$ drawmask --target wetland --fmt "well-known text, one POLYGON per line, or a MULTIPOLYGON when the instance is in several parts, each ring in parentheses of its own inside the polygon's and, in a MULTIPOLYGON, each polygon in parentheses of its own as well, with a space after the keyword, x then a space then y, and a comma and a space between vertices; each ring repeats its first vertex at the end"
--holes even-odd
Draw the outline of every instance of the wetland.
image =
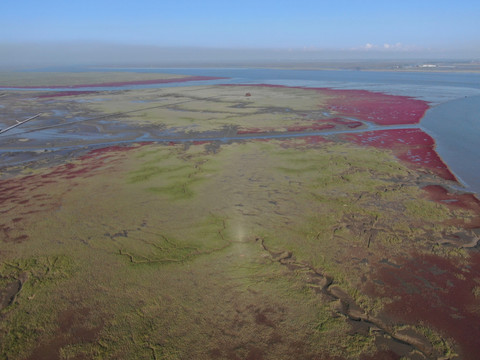
POLYGON ((24 73, 0 77, 0 128, 4 128, 39 114, 36 118, 0 135, 0 359, 475 359, 480 345, 480 202, 437 151, 436 135, 423 128, 421 120, 442 102, 477 93, 477 89, 459 90, 458 83, 437 92, 396 83, 338 86, 289 78, 282 82, 259 77, 254 81, 242 81, 222 71, 185 70, 183 75, 149 72, 24 73))

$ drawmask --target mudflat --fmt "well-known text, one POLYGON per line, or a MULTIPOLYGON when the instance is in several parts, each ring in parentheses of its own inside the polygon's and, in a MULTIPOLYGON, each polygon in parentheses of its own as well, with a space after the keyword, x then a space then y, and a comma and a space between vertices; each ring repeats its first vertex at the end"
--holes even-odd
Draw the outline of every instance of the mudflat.
MULTIPOLYGON (((363 91, 262 85, 196 86, 98 91, 3 90, 0 99, 2 128, 40 113, 39 117, 0 135, 0 242, 0 354, 4 359, 401 359, 474 359, 480 343, 480 256, 479 251, 480 203, 476 195, 460 192, 455 178, 436 153, 433 139, 417 126, 429 104, 417 99, 363 91)), ((96 84, 183 78, 151 74, 140 80, 133 75, 109 74, 96 84)), ((32 78, 21 83, 45 88, 59 84, 32 78)), ((75 85, 92 84, 92 76, 75 74, 75 85)))

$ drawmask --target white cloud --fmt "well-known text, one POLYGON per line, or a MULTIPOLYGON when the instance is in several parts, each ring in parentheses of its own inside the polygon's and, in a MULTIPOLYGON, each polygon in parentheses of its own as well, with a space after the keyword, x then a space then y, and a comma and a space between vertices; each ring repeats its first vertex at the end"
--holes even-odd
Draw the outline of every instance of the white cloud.
POLYGON ((367 43, 360 47, 350 49, 352 50, 356 50, 356 51, 360 50, 367 51, 407 51, 418 50, 416 47, 412 46, 408 46, 403 44, 399 42, 391 44, 389 43, 384 43, 383 45, 379 45, 372 43, 367 43))
POLYGON ((399 42, 395 44, 391 44, 385 43, 383 46, 383 48, 389 50, 407 50, 410 48, 407 46, 405 46, 401 43, 399 42))

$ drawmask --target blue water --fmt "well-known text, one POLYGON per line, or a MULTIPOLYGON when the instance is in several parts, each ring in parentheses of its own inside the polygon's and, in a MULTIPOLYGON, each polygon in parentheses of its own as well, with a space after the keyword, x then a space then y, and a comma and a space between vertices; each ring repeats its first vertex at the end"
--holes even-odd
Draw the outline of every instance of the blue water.
MULTIPOLYGON (((313 70, 282 70, 272 69, 230 68, 213 69, 205 68, 160 68, 158 69, 134 69, 135 72, 152 73, 152 72, 201 76, 211 76, 232 78, 237 82, 282 81, 294 80, 306 81, 362 83, 395 84, 404 84, 458 87, 469 87, 480 89, 480 74, 464 73, 433 73, 411 72, 367 71, 341 70, 335 71, 313 70)), ((132 69, 116 69, 110 71, 132 71, 132 69)), ((108 69, 97 69, 100 71, 104 71, 108 69)))
POLYGON ((472 191, 480 195, 480 96, 472 96, 451 101, 438 105, 430 109, 421 121, 421 126, 425 130, 436 140, 437 148, 437 152, 452 171, 467 188, 472 191))

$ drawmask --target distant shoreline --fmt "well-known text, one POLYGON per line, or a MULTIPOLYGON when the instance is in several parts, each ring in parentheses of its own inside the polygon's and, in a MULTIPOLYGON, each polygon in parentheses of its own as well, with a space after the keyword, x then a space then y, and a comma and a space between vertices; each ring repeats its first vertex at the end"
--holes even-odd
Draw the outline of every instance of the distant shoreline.
POLYGON ((144 67, 102 67, 101 70, 116 70, 120 69, 133 71, 138 70, 147 70, 170 69, 250 69, 261 69, 284 70, 313 71, 348 71, 357 72, 355 71, 364 72, 388 72, 411 73, 472 73, 476 74, 480 73, 480 68, 475 70, 455 69, 399 69, 377 68, 362 68, 358 69, 348 68, 334 68, 326 67, 304 66, 266 66, 256 65, 249 66, 245 65, 241 66, 221 66, 207 65, 175 66, 144 67))
POLYGON ((353 71, 376 72, 401 72, 424 73, 480 73, 480 61, 438 61, 434 60, 390 61, 351 61, 334 60, 330 61, 289 62, 287 61, 277 63, 271 62, 222 63, 206 63, 160 64, 157 66, 119 66, 85 67, 89 69, 116 70, 114 69, 133 70, 184 69, 198 68, 199 69, 224 69, 229 68, 244 69, 255 68, 259 69, 321 71, 353 71))
POLYGON ((309 68, 281 67, 276 68, 274 67, 265 67, 265 69, 291 70, 308 70, 315 71, 313 70, 324 71, 351 71, 374 72, 387 72, 422 73, 473 73, 477 74, 480 73, 480 69, 476 70, 470 70, 456 69, 458 70, 450 69, 434 69, 436 70, 430 69, 386 69, 382 68, 360 69, 337 68, 307 67, 309 68))

